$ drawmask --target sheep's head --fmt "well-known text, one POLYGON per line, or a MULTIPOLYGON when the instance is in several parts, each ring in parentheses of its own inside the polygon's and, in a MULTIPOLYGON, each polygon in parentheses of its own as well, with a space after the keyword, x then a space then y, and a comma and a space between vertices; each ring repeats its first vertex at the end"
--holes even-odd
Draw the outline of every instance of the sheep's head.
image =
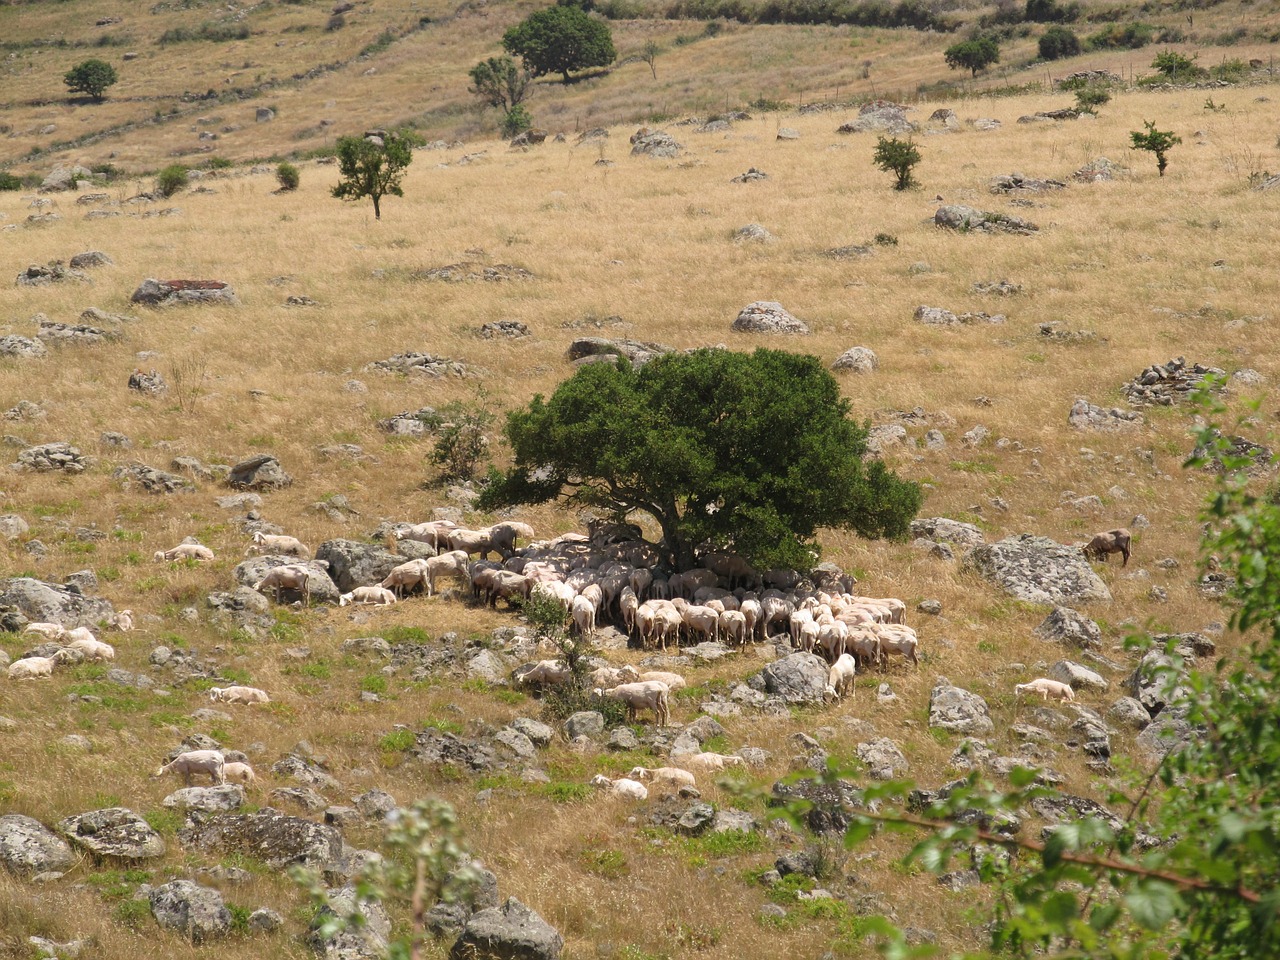
POLYGON ((352 593, 340 594, 339 606, 344 606, 352 602, 353 595, 352 593))
POLYGON ((165 559, 165 551, 156 551, 153 556, 153 560, 156 562, 163 562, 165 559))
POLYGON ((636 766, 630 770, 627 776, 632 779, 639 781, 647 779, 650 775, 650 771, 646 768, 642 766, 636 766))
POLYGON ((607 788, 612 786, 612 781, 606 776, 602 774, 597 774, 590 781, 591 785, 603 788, 607 788))
POLYGON ((1024 694, 1029 691, 1030 685, 1028 684, 1016 684, 1015 687, 1015 695, 1020 695, 1024 694))
POLYGON ((209 691, 209 698, 211 702, 217 702, 220 698, 223 692, 224 688, 211 687, 209 691))
POLYGON ((640 675, 635 666, 628 664, 620 668, 618 673, 619 677, 627 678, 628 681, 634 681, 638 680, 640 675))

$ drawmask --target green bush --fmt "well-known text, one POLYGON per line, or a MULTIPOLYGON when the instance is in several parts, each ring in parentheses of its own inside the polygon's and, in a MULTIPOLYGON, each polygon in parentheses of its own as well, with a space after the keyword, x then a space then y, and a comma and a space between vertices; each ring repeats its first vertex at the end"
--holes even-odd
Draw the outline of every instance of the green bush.
POLYGON ((904 139, 879 137, 873 158, 874 165, 882 171, 895 174, 895 190, 905 190, 917 185, 912 171, 922 158, 919 148, 909 139, 904 139))
POLYGON ((280 189, 284 191, 292 191, 297 189, 300 183, 300 172, 298 168, 292 164, 287 162, 282 162, 277 166, 276 173, 276 178, 280 185, 280 189))
POLYGON ((188 168, 180 164, 173 164, 161 170, 157 176, 155 189, 163 198, 168 198, 185 188, 188 184, 188 168))
POLYGON ((512 138, 532 128, 532 118, 523 104, 516 104, 507 111, 500 122, 500 127, 502 134, 505 138, 512 138))
POLYGON ((1074 1, 1064 5, 1059 3, 1055 0, 1027 0, 1024 15, 1024 19, 1031 22, 1050 23, 1058 23, 1073 22, 1079 18, 1081 11, 1080 3, 1074 1))
POLYGON ((0 171, 0 191, 16 191, 22 189, 23 185, 21 178, 18 177, 5 171, 0 171))
POLYGON ((1078 37, 1070 28, 1056 25, 1050 27, 1039 39, 1039 55, 1041 59, 1050 61, 1077 55, 1081 52, 1082 46, 1078 37))
POLYGON ((1172 51, 1163 51, 1154 58, 1151 65, 1164 79, 1174 82, 1187 82, 1208 77, 1208 72, 1195 64, 1195 57, 1191 57, 1172 51))
POLYGON ((1096 108, 1109 102, 1112 94, 1104 86, 1094 85, 1089 85, 1076 90, 1076 105, 1079 111, 1083 113, 1096 114, 1096 108))
POLYGON ((1229 83, 1239 83, 1248 77, 1251 71, 1249 65, 1238 57, 1224 62, 1210 69, 1210 75, 1215 79, 1223 80, 1229 83))
POLYGON ((1155 28, 1149 24, 1138 22, 1132 22, 1122 25, 1112 23, 1088 37, 1087 46, 1091 49, 1138 49, 1151 43, 1155 37, 1155 28))
POLYGON ((117 71, 108 63, 100 59, 93 58, 79 63, 64 75, 64 82, 72 93, 80 92, 87 94, 97 102, 101 102, 104 98, 106 89, 118 81, 117 71))

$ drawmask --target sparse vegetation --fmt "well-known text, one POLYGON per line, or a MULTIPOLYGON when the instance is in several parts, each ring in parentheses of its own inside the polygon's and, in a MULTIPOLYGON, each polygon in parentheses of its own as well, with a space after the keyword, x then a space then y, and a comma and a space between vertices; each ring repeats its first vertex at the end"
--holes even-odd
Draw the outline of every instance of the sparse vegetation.
POLYGON ((155 190, 161 197, 169 198, 187 187, 189 180, 189 171, 187 167, 180 164, 172 164, 162 169, 157 175, 155 183, 155 190))
POLYGON ((350 201, 358 201, 367 197, 372 201, 376 220, 380 220, 381 200, 386 195, 403 197, 401 184, 405 171, 412 159, 412 148, 407 138, 397 134, 384 132, 381 136, 371 137, 344 136, 338 141, 337 152, 341 182, 331 190, 334 197, 350 201))
POLYGON ((1134 131, 1130 135, 1133 148, 1150 152, 1154 154, 1156 158, 1159 174, 1162 178, 1168 164, 1167 153, 1174 146, 1182 142, 1180 137, 1170 132, 1157 130, 1153 122, 1144 121, 1145 131, 1134 131))
POLYGON ((299 187, 301 175, 297 166, 287 162, 281 162, 276 169, 276 178, 282 191, 293 191, 299 187))
POLYGON ((875 166, 885 172, 895 174, 895 190, 905 190, 918 185, 912 173, 923 157, 916 144, 911 139, 903 140, 895 138, 878 137, 873 160, 875 166))

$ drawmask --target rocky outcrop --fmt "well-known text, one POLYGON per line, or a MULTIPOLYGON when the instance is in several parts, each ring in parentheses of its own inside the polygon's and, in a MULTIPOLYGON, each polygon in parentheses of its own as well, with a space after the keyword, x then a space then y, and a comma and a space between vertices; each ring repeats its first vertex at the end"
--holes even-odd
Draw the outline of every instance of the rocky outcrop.
POLYGON ((1035 224, 1017 217, 997 212, 986 212, 963 205, 946 205, 935 211, 934 222, 936 226, 961 232, 1009 233, 1019 235, 1026 235, 1038 232, 1039 228, 1035 224))
POLYGON ((834 371, 846 371, 856 373, 870 373, 876 370, 879 365, 878 356, 868 347, 856 346, 848 349, 837 358, 830 367, 834 371))
POLYGON ((233 306, 240 304, 234 290, 225 282, 214 280, 165 280, 146 279, 131 295, 131 302, 149 306, 165 306, 179 304, 213 304, 233 306))
MULTIPOLYGON (((338 604, 341 592, 330 577, 327 568, 316 560, 304 561, 291 557, 269 555, 250 558, 237 565, 232 572, 236 582, 244 586, 251 587, 262 579, 272 569, 282 566, 302 566, 309 572, 307 586, 312 602, 338 604)), ((283 589, 279 592, 281 602, 290 603, 303 600, 302 592, 283 589)))
POLYGON ((612 339, 596 337, 584 337, 573 340, 566 353, 569 360, 579 364, 612 360, 617 357, 624 357, 637 367, 642 366, 656 357, 666 353, 672 352, 673 348, 662 344, 625 339, 612 339))
POLYGON ((293 478, 284 470, 275 456, 270 454, 259 454, 241 461, 232 467, 227 483, 233 488, 260 491, 281 489, 290 485, 293 478))
POLYGON ((11 873, 22 876, 33 876, 45 873, 60 873, 70 868, 75 858, 69 845, 37 820, 20 814, 8 814, 0 817, 0 864, 11 873))
POLYGON ((558 960, 564 945, 563 937, 537 913, 514 898, 509 898, 500 906, 480 910, 470 916, 461 935, 450 950, 449 960, 558 960))
POLYGON ((135 488, 144 492, 155 494, 168 494, 180 492, 194 492, 196 487, 193 482, 182 476, 164 471, 140 462, 136 462, 115 468, 111 476, 127 489, 135 488))
POLYGON ((17 462, 11 465, 14 470, 36 472, 54 472, 59 471, 72 474, 84 472, 93 463, 92 459, 86 456, 77 448, 65 441, 56 441, 35 446, 25 449, 19 453, 17 462))
POLYGON ((666 132, 642 127, 633 134, 630 139, 632 156, 647 156, 657 158, 677 158, 683 150, 683 146, 666 132))
POLYGON ((127 808, 115 807, 90 812, 66 818, 58 824, 58 830, 75 844, 96 856, 128 860, 145 860, 164 856, 166 845, 162 837, 140 816, 127 808))
POLYGON ((847 122, 837 128, 837 133, 846 134, 865 132, 873 132, 897 135, 914 131, 917 127, 907 119, 906 108, 898 104, 883 100, 874 100, 863 105, 859 111, 859 117, 855 120, 847 122))
POLYGON ((33 359, 42 357, 46 355, 47 349, 39 339, 29 338, 17 335, 0 336, 0 357, 6 357, 20 359, 33 359))
POLYGON ((829 672, 828 664, 820 658, 810 653, 798 652, 772 662, 764 668, 759 676, 767 693, 778 697, 787 703, 823 703, 829 672))
POLYGON ((0 581, 0 609, 9 608, 18 609, 30 622, 54 622, 68 628, 83 626, 93 627, 100 621, 108 619, 115 613, 112 603, 104 599, 85 596, 62 585, 49 583, 31 578, 14 578, 0 581))
POLYGON ((375 544, 370 544, 344 539, 335 539, 321 543, 315 553, 315 560, 327 562, 328 566, 327 574, 341 592, 348 592, 359 586, 375 585, 385 579, 390 570, 404 562, 406 558, 375 544))
POLYGON ((165 797, 161 804, 168 808, 176 808, 183 811, 205 814, 230 813, 240 808, 245 803, 245 792, 239 785, 230 784, 203 787, 199 786, 183 788, 165 797))
POLYGON ((1138 413, 1117 408, 1106 409, 1092 404, 1085 398, 1076 398, 1068 414, 1068 422, 1073 428, 1109 432, 1113 431, 1131 429, 1144 423, 1143 417, 1138 413))
POLYGON ((1189 399, 1192 393, 1206 385, 1206 378, 1211 377, 1221 378, 1218 389, 1225 380, 1225 370, 1197 363, 1188 364, 1184 357, 1177 357, 1164 364, 1156 364, 1145 369, 1134 379, 1124 384, 1121 389, 1130 405, 1139 408, 1153 406, 1171 406, 1189 399))
POLYGON ((1046 642, 1065 644, 1083 649, 1100 648, 1102 641, 1101 631, 1097 623, 1075 610, 1067 607, 1057 606, 1033 632, 1036 637, 1046 642))
POLYGON ((432 379, 450 376, 465 377, 468 372, 466 365, 460 361, 415 351, 409 351, 367 364, 366 370, 432 379))
POLYGON ((1105 583, 1097 576, 1079 548, 1063 545, 1047 538, 1025 534, 974 548, 964 557, 964 566, 1000 587, 1018 599, 1033 603, 1058 604, 1093 601, 1109 601, 1113 598, 1105 583))
POLYGON ((981 696, 950 684, 945 678, 939 678, 937 685, 931 691, 929 707, 929 726, 957 733, 981 735, 993 732, 994 728, 986 701, 981 696))
POLYGON ((1006 318, 1003 314, 992 315, 981 311, 958 314, 954 312, 943 308, 922 305, 917 307, 913 317, 916 321, 926 325, 941 326, 948 326, 969 325, 981 323, 992 324, 1000 324, 1005 322, 1006 318))
POLYGON ((150 890, 149 899, 152 914, 161 928, 177 932, 196 945, 227 935, 231 927, 231 914, 218 891, 187 880, 175 880, 150 890))
POLYGON ((756 301, 744 307, 730 328, 736 332, 777 334, 808 335, 810 331, 808 326, 788 312, 780 303, 771 301, 756 301))
POLYGON ((243 854, 261 861, 278 870, 295 865, 323 869, 339 861, 343 853, 342 833, 335 827, 283 814, 268 807, 251 814, 224 814, 213 817, 202 823, 190 824, 178 833, 179 841, 186 846, 201 849, 243 854))
POLYGON ((985 543, 985 538, 981 530, 975 525, 943 517, 921 518, 911 521, 910 530, 912 536, 938 542, 946 542, 968 547, 977 546, 985 543))

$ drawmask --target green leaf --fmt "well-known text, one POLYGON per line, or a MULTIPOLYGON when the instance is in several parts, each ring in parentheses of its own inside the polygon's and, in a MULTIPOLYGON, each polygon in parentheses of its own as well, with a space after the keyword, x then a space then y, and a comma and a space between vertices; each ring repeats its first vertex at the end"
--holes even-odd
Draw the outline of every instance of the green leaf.
POLYGON ((1145 928, 1155 931, 1163 929, 1176 914, 1181 904, 1180 898, 1173 886, 1165 882, 1148 879, 1144 879, 1135 884, 1125 896, 1125 902, 1134 920, 1145 928))

